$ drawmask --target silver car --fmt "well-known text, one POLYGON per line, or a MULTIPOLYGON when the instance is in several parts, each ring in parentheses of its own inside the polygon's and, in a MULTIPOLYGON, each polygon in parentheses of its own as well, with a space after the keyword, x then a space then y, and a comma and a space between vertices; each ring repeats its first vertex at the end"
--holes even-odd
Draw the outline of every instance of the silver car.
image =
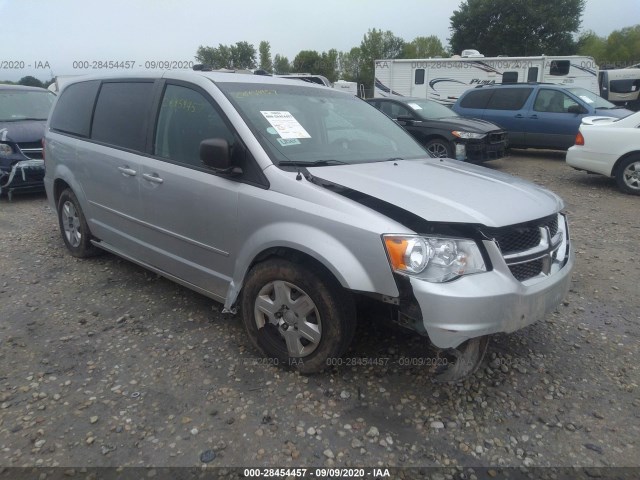
POLYGON ((490 333, 515 331, 538 320, 559 304, 568 287, 574 259, 562 200, 553 193, 522 180, 454 160, 433 158, 392 120, 359 98, 321 86, 262 76, 209 72, 171 72, 160 76, 147 73, 127 77, 85 78, 69 83, 56 102, 45 134, 46 191, 57 214, 63 240, 72 255, 83 258, 105 249, 225 304, 226 311, 240 314, 252 343, 266 355, 305 373, 321 371, 346 351, 354 335, 359 305, 368 304, 400 324, 428 337, 434 345, 458 359, 440 373, 448 381, 471 373, 481 361, 490 333))

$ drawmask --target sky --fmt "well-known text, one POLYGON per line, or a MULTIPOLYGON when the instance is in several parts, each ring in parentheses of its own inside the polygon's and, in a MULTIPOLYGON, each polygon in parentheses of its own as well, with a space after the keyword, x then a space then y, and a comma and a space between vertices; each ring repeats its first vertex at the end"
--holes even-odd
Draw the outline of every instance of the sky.
MULTIPOLYGON (((45 81, 53 76, 109 72, 101 67, 101 62, 116 62, 125 68, 128 60, 138 70, 150 69, 160 62, 169 62, 173 66, 190 65, 200 45, 216 47, 246 40, 257 48, 261 40, 270 41, 272 56, 278 53, 292 60, 300 50, 326 51, 333 48, 345 52, 358 45, 370 28, 389 30, 408 42, 419 36, 436 35, 446 47, 450 34, 450 17, 460 4, 460 0, 404 0, 400 2, 385 0, 322 0, 315 3, 298 0, 237 0, 224 2, 208 0, 0 0, 0 16, 3 20, 0 54, 0 80, 17 80, 29 74, 45 81)), ((591 30, 605 38, 613 31, 640 23, 640 0, 587 0, 580 31, 591 30)))

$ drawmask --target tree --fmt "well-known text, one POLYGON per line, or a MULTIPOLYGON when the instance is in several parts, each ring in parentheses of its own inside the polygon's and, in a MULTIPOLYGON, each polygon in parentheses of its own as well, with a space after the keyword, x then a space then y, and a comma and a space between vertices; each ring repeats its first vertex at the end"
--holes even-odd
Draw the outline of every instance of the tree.
POLYGON ((26 77, 22 77, 18 82, 18 85, 37 87, 43 88, 45 86, 44 85, 41 81, 36 78, 32 76, 24 76, 26 77))
POLYGON ((405 44, 403 51, 403 58, 422 58, 441 57, 446 55, 447 53, 438 37, 432 35, 427 37, 416 37, 412 42, 405 44))
POLYGON ((296 56, 293 61, 293 70, 298 73, 315 73, 317 74, 320 67, 321 59, 321 55, 317 51, 313 50, 304 50, 299 52, 296 56))
POLYGON ((271 72, 273 69, 273 65, 271 57, 270 47, 270 43, 267 41, 261 41, 259 45, 259 68, 267 72, 271 72))
POLYGON ((275 54, 273 61, 273 73, 278 74, 287 74, 291 72, 291 67, 288 58, 279 54, 275 54))
POLYGON ((487 56, 508 55, 512 56, 541 55, 566 55, 575 53, 577 48, 573 35, 580 27, 582 14, 585 6, 585 0, 555 0, 551 2, 547 0, 465 0, 450 18, 452 35, 449 40, 452 52, 459 53, 464 49, 474 48, 487 56))
POLYGON ((361 63, 360 74, 363 82, 372 88, 374 81, 374 60, 399 58, 402 54, 405 43, 403 39, 394 35, 391 31, 385 31, 374 29, 369 30, 362 40, 360 47, 361 63))
POLYGON ((348 52, 340 52, 338 56, 339 75, 343 80, 350 81, 360 82, 361 60, 361 52, 359 47, 354 47, 348 52))
POLYGON ((593 56, 597 64, 603 67, 619 68, 628 66, 633 64, 640 63, 640 24, 614 31, 606 38, 597 36, 593 31, 587 31, 581 34, 578 40, 578 54, 593 56))
POLYGON ((338 51, 335 49, 331 49, 327 52, 323 52, 321 55, 321 58, 319 67, 317 73, 326 77, 331 82, 335 82, 338 78, 338 51))
POLYGON ((219 69, 223 68, 230 69, 253 69, 256 65, 256 52, 253 45, 241 40, 234 45, 227 46, 220 43, 217 48, 200 46, 195 57, 198 62, 208 65, 215 69, 219 69))

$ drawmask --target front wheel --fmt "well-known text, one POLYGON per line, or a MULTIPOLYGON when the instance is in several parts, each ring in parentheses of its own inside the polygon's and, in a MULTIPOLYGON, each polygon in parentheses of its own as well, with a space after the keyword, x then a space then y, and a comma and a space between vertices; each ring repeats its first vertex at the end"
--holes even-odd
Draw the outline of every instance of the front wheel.
POLYGON ((453 149, 450 143, 443 139, 434 139, 429 141, 424 144, 425 149, 432 155, 437 158, 453 158, 453 149))
POLYGON ((91 243, 91 234, 84 215, 76 196, 71 189, 65 189, 60 196, 57 209, 60 229, 64 243, 71 254, 76 257, 83 258, 93 256, 101 251, 91 243))
POLYGON ((636 155, 632 155, 623 161, 619 166, 616 173, 615 178, 619 188, 625 193, 631 194, 640 195, 640 156, 636 155))
POLYGON ((302 373, 312 373, 321 371, 331 364, 331 360, 341 356, 349 346, 355 331, 355 311, 352 298, 327 274, 320 273, 309 268, 283 259, 273 259, 255 265, 248 274, 241 298, 241 316, 251 342, 266 355, 281 364, 298 370, 302 373))

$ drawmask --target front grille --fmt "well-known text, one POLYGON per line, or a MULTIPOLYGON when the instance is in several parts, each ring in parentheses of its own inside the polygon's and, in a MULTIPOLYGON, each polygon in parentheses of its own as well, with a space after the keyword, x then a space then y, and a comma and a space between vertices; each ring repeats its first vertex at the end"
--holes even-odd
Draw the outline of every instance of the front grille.
POLYGON ((492 132, 488 134, 487 139, 488 143, 492 144, 499 143, 504 143, 506 138, 506 136, 505 132, 492 132))
POLYGON ((522 281, 532 278, 540 274, 542 270, 543 265, 542 260, 538 259, 533 261, 520 264, 510 265, 509 268, 512 274, 517 280, 522 281))
POLYGON ((38 142, 29 142, 19 143, 18 146, 22 152, 25 156, 31 159, 43 159, 42 149, 43 150, 41 142, 37 141, 38 142))
POLYGON ((535 247, 540 243, 540 227, 548 227, 552 237, 558 232, 558 218, 556 214, 545 218, 523 224, 512 226, 497 228, 487 228, 483 229, 483 233, 488 237, 494 239, 497 243, 503 255, 519 252, 535 247))
MULTIPOLYGON (((551 238, 558 232, 558 215, 554 215, 530 222, 506 227, 494 228, 483 228, 482 233, 489 238, 493 239, 498 245, 503 255, 512 255, 527 251, 538 246, 542 240, 541 235, 541 228, 548 228, 551 238)), ((519 261, 516 258, 507 264, 512 274, 517 280, 522 281, 535 277, 543 271, 543 263, 542 259, 536 259, 521 263, 515 263, 519 261)))

